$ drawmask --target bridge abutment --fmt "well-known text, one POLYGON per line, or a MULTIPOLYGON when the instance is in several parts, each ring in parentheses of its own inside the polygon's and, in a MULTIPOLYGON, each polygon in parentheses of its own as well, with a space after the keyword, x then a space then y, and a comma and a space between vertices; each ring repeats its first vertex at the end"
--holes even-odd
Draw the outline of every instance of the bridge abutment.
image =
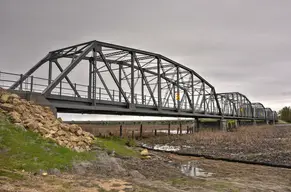
POLYGON ((36 104, 43 106, 50 107, 51 110, 56 118, 57 118, 57 109, 44 97, 41 93, 29 92, 20 91, 14 90, 10 90, 8 91, 14 93, 18 95, 23 99, 25 99, 29 101, 33 101, 36 104))

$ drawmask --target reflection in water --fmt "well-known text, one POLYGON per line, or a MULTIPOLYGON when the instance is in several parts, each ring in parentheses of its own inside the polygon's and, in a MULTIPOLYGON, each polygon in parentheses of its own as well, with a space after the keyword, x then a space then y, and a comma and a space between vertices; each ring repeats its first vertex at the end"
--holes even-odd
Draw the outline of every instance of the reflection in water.
POLYGON ((208 177, 213 175, 213 173, 207 172, 206 173, 203 169, 199 168, 195 165, 195 161, 190 161, 185 164, 182 164, 181 167, 181 172, 186 175, 188 176, 195 177, 208 177))

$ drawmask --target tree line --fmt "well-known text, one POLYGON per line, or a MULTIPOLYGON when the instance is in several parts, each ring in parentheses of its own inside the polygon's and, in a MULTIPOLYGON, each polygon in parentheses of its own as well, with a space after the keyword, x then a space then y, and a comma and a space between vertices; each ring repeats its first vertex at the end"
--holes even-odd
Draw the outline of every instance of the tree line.
POLYGON ((291 108, 286 106, 280 110, 279 113, 280 119, 287 122, 291 123, 291 108))

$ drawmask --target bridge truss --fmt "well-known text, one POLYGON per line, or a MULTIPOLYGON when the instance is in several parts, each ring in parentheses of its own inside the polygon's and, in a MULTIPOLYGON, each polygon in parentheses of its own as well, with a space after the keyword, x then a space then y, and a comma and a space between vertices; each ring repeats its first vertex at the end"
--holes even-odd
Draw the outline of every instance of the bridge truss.
POLYGON ((272 110, 261 105, 257 104, 252 104, 247 97, 240 93, 235 92, 231 93, 221 93, 217 94, 213 86, 193 70, 185 66, 162 55, 154 53, 117 45, 96 41, 88 42, 64 48, 50 52, 26 73, 22 75, 17 79, 7 81, 12 83, 8 88, 14 90, 16 89, 33 92, 39 92, 56 107, 59 112, 78 113, 92 113, 115 114, 161 116, 188 117, 219 118, 240 119, 255 119, 270 120, 277 116, 272 110), (37 71, 44 66, 47 67, 47 71, 41 74, 42 78, 36 77, 37 71), (260 110, 265 110, 264 116, 260 115, 260 110))

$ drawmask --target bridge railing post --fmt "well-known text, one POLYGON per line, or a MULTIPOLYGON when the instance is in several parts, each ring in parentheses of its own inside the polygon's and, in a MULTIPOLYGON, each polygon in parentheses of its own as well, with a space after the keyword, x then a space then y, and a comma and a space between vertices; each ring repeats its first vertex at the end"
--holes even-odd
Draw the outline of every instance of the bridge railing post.
POLYGON ((33 92, 33 78, 34 80, 33 76, 31 76, 30 85, 30 92, 33 92))
POLYGON ((99 100, 101 100, 101 87, 99 87, 99 100))
POLYGON ((60 97, 62 94, 62 81, 60 81, 60 91, 59 89, 60 93, 59 91, 60 97))
MULTIPOLYGON (((21 81, 20 85, 20 89, 22 92, 23 81, 21 81)), ((23 77, 23 74, 20 74, 20 79, 24 78, 23 77)))

